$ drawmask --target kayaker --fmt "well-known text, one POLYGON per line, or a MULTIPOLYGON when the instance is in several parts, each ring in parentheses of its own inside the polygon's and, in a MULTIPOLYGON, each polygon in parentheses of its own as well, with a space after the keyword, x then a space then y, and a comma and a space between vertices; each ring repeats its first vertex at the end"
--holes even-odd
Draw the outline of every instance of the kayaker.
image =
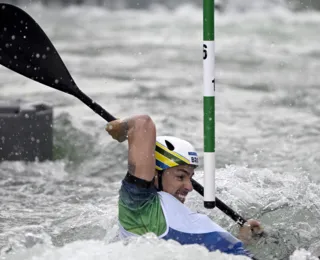
POLYGON ((249 220, 239 231, 239 239, 235 237, 211 220, 208 216, 194 212, 184 205, 186 197, 193 189, 191 181, 195 169, 199 164, 198 156, 193 146, 187 141, 171 136, 156 136, 156 127, 149 115, 137 115, 124 120, 116 120, 109 123, 106 127, 106 131, 116 140, 120 142, 128 140, 128 171, 122 183, 119 193, 119 221, 121 238, 143 235, 147 233, 153 233, 160 238, 167 240, 172 239, 183 245, 188 244, 197 244, 205 246, 210 251, 218 250, 230 254, 251 256, 250 252, 244 249, 244 244, 249 243, 253 234, 262 230, 258 220, 249 220))

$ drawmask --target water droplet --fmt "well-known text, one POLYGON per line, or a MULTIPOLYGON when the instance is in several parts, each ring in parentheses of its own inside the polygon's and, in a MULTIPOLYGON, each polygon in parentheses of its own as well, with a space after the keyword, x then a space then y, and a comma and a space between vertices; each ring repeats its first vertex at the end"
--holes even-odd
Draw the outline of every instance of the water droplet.
POLYGON ((44 53, 42 56, 42 59, 46 59, 46 55, 44 53))
POLYGON ((15 40, 16 36, 15 38, 15 35, 12 35, 11 39, 14 40, 15 40))
POLYGON ((36 55, 36 58, 40 58, 40 54, 38 52, 36 55))
POLYGON ((5 8, 4 4, 2 7, 2 10, 6 9, 5 8))
POLYGON ((14 59, 17 59, 17 56, 15 54, 14 59))
POLYGON ((55 84, 58 84, 59 82, 59 80, 57 78, 55 81, 55 84))
POLYGON ((47 47, 46 50, 49 51, 50 51, 50 47, 47 47))

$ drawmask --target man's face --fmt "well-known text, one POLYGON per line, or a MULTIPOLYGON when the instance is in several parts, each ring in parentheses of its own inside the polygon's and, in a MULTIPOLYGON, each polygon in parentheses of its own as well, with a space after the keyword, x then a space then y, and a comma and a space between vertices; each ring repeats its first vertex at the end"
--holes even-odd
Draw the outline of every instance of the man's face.
POLYGON ((167 192, 175 197, 184 204, 187 194, 193 190, 193 185, 192 187, 191 179, 194 174, 194 167, 189 165, 181 165, 179 166, 173 167, 168 169, 163 172, 162 181, 163 191, 167 192))

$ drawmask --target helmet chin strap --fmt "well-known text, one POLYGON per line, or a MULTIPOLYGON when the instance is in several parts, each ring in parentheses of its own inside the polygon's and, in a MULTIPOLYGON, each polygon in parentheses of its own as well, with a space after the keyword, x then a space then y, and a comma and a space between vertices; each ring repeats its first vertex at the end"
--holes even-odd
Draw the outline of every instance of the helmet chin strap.
POLYGON ((158 170, 158 186, 157 190, 159 191, 163 191, 162 178, 162 177, 164 170, 158 170))

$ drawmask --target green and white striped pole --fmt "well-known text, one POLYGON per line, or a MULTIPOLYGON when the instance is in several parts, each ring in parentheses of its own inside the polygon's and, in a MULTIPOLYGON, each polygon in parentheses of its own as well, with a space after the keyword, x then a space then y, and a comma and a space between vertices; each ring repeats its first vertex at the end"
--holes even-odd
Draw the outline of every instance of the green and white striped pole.
POLYGON ((215 54, 214 31, 214 0, 203 0, 203 77, 204 83, 203 101, 204 117, 204 208, 215 208, 215 78, 214 74, 215 54))

